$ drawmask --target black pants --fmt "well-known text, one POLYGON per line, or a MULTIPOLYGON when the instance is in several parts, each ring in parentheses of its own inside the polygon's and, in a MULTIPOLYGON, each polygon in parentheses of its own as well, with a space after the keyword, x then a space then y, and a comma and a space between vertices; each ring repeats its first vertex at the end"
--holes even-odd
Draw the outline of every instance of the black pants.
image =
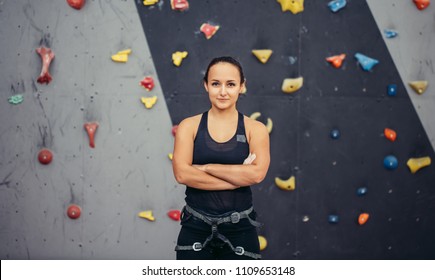
MULTIPOLYGON (((234 247, 241 246, 246 251, 259 254, 259 244, 257 231, 255 227, 249 223, 248 219, 244 218, 235 224, 229 223, 223 223, 218 226, 218 232, 226 237, 234 247)), ((230 260, 243 259, 252 260, 252 258, 242 255, 235 254, 228 244, 217 238, 213 238, 201 251, 185 250, 177 251, 177 260, 196 260, 200 259, 205 260, 211 260, 215 259, 230 260)), ((182 227, 178 237, 177 244, 182 246, 185 245, 191 246, 196 242, 203 244, 206 239, 212 233, 210 225, 201 220, 184 210, 182 216, 181 223, 182 227)), ((250 215, 251 219, 255 220, 255 210, 250 215)))

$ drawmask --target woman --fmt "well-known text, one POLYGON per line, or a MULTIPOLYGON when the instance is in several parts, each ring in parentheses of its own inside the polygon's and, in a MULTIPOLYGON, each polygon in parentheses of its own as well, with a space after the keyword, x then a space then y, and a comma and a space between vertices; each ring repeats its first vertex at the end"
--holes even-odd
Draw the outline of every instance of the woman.
POLYGON ((258 238, 255 226, 259 225, 255 220, 255 212, 252 206, 252 197, 250 185, 260 183, 265 177, 270 163, 269 144, 269 134, 264 124, 244 116, 237 111, 236 104, 240 93, 244 90, 245 80, 242 68, 239 62, 230 57, 221 57, 211 60, 203 79, 205 89, 208 93, 212 108, 205 112, 185 119, 179 124, 175 139, 173 162, 173 170, 177 182, 186 185, 186 205, 183 210, 181 222, 182 227, 178 239, 176 249, 178 259, 260 259, 258 238))

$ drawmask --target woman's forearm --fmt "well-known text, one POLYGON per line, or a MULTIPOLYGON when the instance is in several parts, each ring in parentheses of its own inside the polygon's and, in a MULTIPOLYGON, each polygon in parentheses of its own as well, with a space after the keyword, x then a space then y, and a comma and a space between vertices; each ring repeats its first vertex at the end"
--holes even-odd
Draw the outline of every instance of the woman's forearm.
POLYGON ((248 186, 260 183, 264 178, 263 172, 254 164, 206 164, 201 167, 206 173, 230 183, 234 185, 241 186, 248 186))

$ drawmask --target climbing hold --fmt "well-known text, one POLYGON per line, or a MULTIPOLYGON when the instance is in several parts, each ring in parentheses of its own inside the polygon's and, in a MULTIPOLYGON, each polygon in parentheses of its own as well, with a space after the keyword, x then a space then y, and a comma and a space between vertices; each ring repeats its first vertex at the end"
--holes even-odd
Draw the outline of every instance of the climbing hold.
POLYGON ((173 159, 173 155, 174 154, 170 153, 169 152, 168 157, 171 161, 173 159))
POLYGON ((358 223, 361 225, 365 224, 369 218, 369 214, 367 213, 361 213, 358 218, 358 223))
POLYGON ((144 104, 147 109, 149 109, 153 107, 157 100, 157 96, 152 96, 154 97, 147 97, 149 98, 143 97, 141 99, 142 103, 144 104))
POLYGON ((152 211, 150 210, 146 211, 143 211, 138 214, 139 217, 150 220, 151 221, 155 221, 155 217, 153 215, 152 211))
POLYGON ((269 134, 271 133, 273 127, 273 123, 271 119, 272 118, 267 118, 267 122, 266 127, 269 134))
POLYGON ((276 0, 281 4, 282 12, 288 11, 286 10, 293 12, 291 13, 296 14, 302 12, 304 9, 304 0, 276 0))
POLYGON ((239 93, 242 94, 246 94, 247 91, 246 82, 241 92, 239 93))
POLYGON ((218 25, 212 25, 208 23, 201 24, 200 31, 203 32, 206 38, 209 39, 219 30, 220 26, 218 25))
POLYGON ((8 102, 11 104, 17 105, 18 104, 22 103, 24 98, 23 95, 19 94, 11 96, 8 98, 8 102))
POLYGON ((155 4, 160 0, 144 0, 143 3, 145 6, 150 6, 155 4))
POLYGON ((426 91, 428 85, 428 81, 424 80, 420 80, 422 81, 415 81, 409 82, 409 84, 413 90, 417 93, 421 95, 422 94, 426 91))
POLYGON ((394 142, 396 140, 397 134, 395 131, 389 128, 385 128, 384 130, 384 134, 385 138, 386 138, 392 142, 394 142))
POLYGON ((300 77, 296 78, 290 78, 284 79, 282 86, 282 91, 285 93, 292 93, 300 89, 303 85, 303 77, 300 77))
POLYGON ((331 223, 337 223, 339 222, 339 218, 338 215, 329 215, 328 218, 328 222, 331 223))
POLYGON ((178 67, 179 66, 180 66, 183 59, 187 57, 188 53, 187 51, 183 51, 183 52, 178 51, 172 54, 172 56, 173 64, 178 67))
POLYGON ((289 179, 285 180, 280 179, 279 177, 275 177, 275 183, 280 189, 288 191, 291 191, 295 190, 295 177, 293 176, 292 175, 289 179))
POLYGON ((409 168, 412 174, 414 174, 420 169, 430 165, 431 163, 431 158, 428 156, 424 157, 416 158, 411 158, 407 161, 407 165, 409 168))
POLYGON ((52 160, 53 156, 51 151, 47 149, 41 149, 39 153, 38 154, 38 159, 40 163, 45 165, 49 164, 52 160))
POLYGON ((355 57, 358 61, 363 69, 363 70, 368 71, 370 71, 375 65, 379 63, 379 61, 375 59, 371 58, 360 53, 356 53, 355 56, 355 57))
POLYGON ((398 34, 398 32, 394 30, 386 29, 385 28, 384 33, 386 38, 393 38, 397 36, 398 34))
POLYGON ((267 246, 267 241, 265 237, 261 235, 259 235, 258 238, 260 247, 260 251, 264 250, 267 246))
POLYGON ((85 2, 85 0, 67 0, 67 3, 73 8, 79 10, 84 6, 85 2))
POLYGON ((332 131, 331 129, 330 136, 332 139, 338 139, 340 136, 340 131, 337 129, 333 129, 332 131))
POLYGON ((303 215, 302 221, 304 222, 308 222, 310 218, 308 217, 310 216, 305 215, 304 217, 303 215))
POLYGON ((262 115, 261 114, 260 112, 255 112, 251 114, 250 117, 250 118, 255 120, 262 115))
POLYGON ((174 125, 172 128, 172 134, 175 138, 176 134, 178 128, 178 125, 174 125))
POLYGON ((387 93, 390 96, 396 96, 397 92, 397 85, 395 84, 390 84, 389 86, 388 84, 387 93))
POLYGON ((189 7, 189 2, 186 0, 171 0, 171 8, 174 10, 183 11, 188 9, 189 7))
POLYGON ((358 196, 362 196, 366 194, 368 190, 366 187, 361 187, 357 189, 357 194, 358 196))
POLYGON ((151 91, 154 87, 154 81, 152 77, 148 76, 144 78, 140 83, 140 85, 146 89, 147 91, 151 91))
POLYGON ((180 219, 181 214, 180 210, 170 210, 167 214, 169 217, 170 218, 175 221, 179 221, 180 219))
POLYGON ((130 53, 131 55, 132 50, 130 49, 124 49, 126 50, 122 50, 111 56, 111 59, 115 62, 122 62, 124 63, 128 61, 128 57, 130 53))
POLYGON ((344 59, 345 59, 346 55, 344 54, 339 54, 341 55, 330 56, 332 57, 327 57, 326 60, 332 64, 335 68, 340 68, 344 59))
POLYGON ((430 4, 430 0, 413 0, 413 1, 418 9, 421 10, 423 10, 427 8, 430 4))
POLYGON ((84 124, 84 127, 88 135, 89 139, 89 144, 91 148, 95 148, 95 141, 94 143, 95 135, 96 131, 99 125, 97 122, 89 122, 84 124))
POLYGON ((76 219, 80 217, 81 213, 81 208, 77 205, 73 204, 69 206, 67 210, 67 214, 70 219, 76 219))
POLYGON ((334 11, 334 13, 345 7, 347 3, 346 4, 346 0, 333 0, 335 1, 330 1, 328 4, 328 6, 333 13, 334 11))
POLYGON ((257 50, 252 50, 252 53, 256 56, 258 60, 264 64, 267 62, 271 55, 272 55, 273 51, 269 49, 255 49, 257 50))
POLYGON ((51 62, 54 58, 55 57, 54 53, 50 48, 40 47, 36 49, 36 52, 40 55, 42 62, 42 69, 40 75, 37 80, 38 83, 44 83, 48 84, 52 79, 52 77, 49 72, 49 67, 51 62))
POLYGON ((392 155, 389 155, 384 158, 384 166, 386 169, 393 170, 397 168, 398 166, 398 161, 396 157, 392 155))

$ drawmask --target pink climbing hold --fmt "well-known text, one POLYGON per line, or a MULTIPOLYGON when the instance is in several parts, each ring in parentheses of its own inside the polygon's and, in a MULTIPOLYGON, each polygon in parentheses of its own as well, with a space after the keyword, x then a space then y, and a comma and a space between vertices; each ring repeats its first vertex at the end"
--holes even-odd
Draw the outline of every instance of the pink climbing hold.
POLYGON ((140 83, 140 85, 146 89, 147 91, 151 91, 154 87, 154 81, 152 77, 148 76, 144 78, 140 83))
POLYGON ((171 7, 173 10, 184 11, 188 9, 189 7, 189 2, 186 0, 171 0, 171 7))
POLYGON ((176 134, 178 128, 178 125, 174 125, 172 128, 172 134, 175 138, 176 134))
POLYGON ((84 127, 88 135, 89 139, 89 143, 91 148, 95 148, 95 141, 94 143, 95 135, 96 131, 98 127, 99 126, 97 122, 89 122, 91 123, 86 123, 85 122, 84 127))
POLYGON ((167 214, 169 217, 170 218, 175 221, 179 221, 181 216, 181 211, 179 210, 170 210, 167 214))
POLYGON ((70 219, 76 219, 80 217, 81 213, 81 208, 77 205, 73 204, 69 206, 67 210, 67 214, 70 219))
POLYGON ((205 23, 201 25, 200 29, 201 33, 202 31, 208 40, 209 39, 217 32, 220 27, 219 25, 212 25, 208 23, 205 23))
POLYGON ((52 60, 53 60, 55 56, 53 51, 50 48, 40 47, 36 49, 36 52, 40 55, 42 62, 42 69, 40 75, 37 80, 38 83, 44 83, 48 84, 52 79, 52 77, 49 72, 49 68, 52 60))

